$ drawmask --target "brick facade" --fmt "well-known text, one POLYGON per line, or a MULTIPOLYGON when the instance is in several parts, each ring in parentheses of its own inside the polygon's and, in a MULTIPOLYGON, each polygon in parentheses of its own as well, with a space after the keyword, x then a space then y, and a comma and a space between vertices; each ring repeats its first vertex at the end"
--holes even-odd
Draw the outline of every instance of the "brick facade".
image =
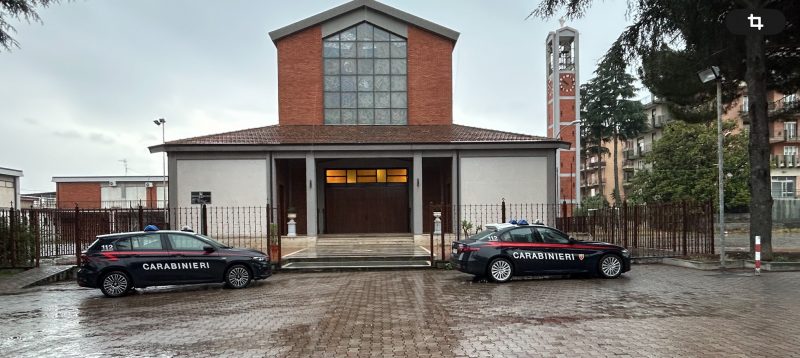
MULTIPOLYGON (((288 36, 277 41, 278 63, 279 125, 324 125, 323 63, 321 26, 317 25, 288 36)), ((437 125, 452 124, 452 52, 455 45, 454 41, 408 24, 408 125, 437 125)))
POLYGON ((276 43, 278 57, 279 125, 323 125, 323 70, 321 26, 318 25, 285 37, 276 43))
POLYGON ((57 204, 58 208, 74 208, 76 204, 82 208, 100 208, 101 204, 101 188, 100 183, 57 183, 56 196, 57 204))
POLYGON ((452 54, 455 44, 452 40, 440 36, 408 24, 408 125, 452 124, 452 54))

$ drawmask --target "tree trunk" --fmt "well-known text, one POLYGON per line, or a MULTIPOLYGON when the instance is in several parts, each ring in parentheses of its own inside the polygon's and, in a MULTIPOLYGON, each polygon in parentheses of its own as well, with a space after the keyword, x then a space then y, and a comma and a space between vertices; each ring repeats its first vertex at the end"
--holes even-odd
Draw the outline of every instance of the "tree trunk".
POLYGON ((613 148, 614 146, 613 153, 613 162, 614 184, 614 194, 613 192, 614 200, 614 204, 616 207, 621 200, 621 197, 619 187, 618 162, 618 135, 615 129, 613 137, 613 148))
POLYGON ((770 151, 769 140, 769 123, 767 101, 765 52, 763 35, 747 35, 745 39, 746 51, 746 79, 748 92, 750 128, 749 144, 750 176, 750 190, 751 194, 750 209, 750 253, 754 252, 755 235, 761 236, 762 260, 772 260, 771 234, 772 226, 772 205, 769 155, 770 151))

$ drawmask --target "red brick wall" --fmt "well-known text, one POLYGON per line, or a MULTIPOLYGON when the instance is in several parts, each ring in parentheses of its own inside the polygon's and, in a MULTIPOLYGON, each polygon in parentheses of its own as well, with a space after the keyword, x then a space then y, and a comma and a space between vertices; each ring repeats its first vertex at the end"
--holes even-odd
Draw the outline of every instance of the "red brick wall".
POLYGON ((100 208, 101 204, 101 196, 100 183, 57 183, 57 189, 56 194, 58 208, 74 208, 76 203, 82 208, 100 208))
POLYGON ((560 99, 560 116, 559 120, 562 122, 571 122, 576 120, 575 103, 575 99, 560 99))
POLYGON ((455 43, 451 40, 408 24, 408 125, 415 125, 452 124, 452 53, 455 43))
POLYGON ((276 43, 278 56, 279 125, 298 125, 323 124, 322 39, 321 26, 315 26, 281 39, 276 43))

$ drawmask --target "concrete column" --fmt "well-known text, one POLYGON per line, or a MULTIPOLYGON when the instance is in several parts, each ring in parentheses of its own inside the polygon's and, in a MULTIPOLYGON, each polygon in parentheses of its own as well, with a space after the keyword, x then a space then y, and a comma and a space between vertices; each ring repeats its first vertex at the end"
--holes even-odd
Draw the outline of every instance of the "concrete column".
POLYGON ((422 156, 421 152, 414 152, 413 157, 413 163, 412 170, 413 176, 411 186, 412 184, 413 199, 412 204, 413 230, 414 234, 423 234, 423 221, 422 184, 422 156))
POLYGON ((451 195, 452 205, 451 221, 452 227, 455 233, 459 233, 460 211, 460 178, 459 157, 457 151, 454 151, 452 155, 452 181, 451 185, 452 193, 451 195))
POLYGON ((316 166, 314 152, 308 152, 306 155, 306 161, 305 165, 306 173, 306 179, 304 184, 306 188, 307 205, 307 236, 317 236, 317 197, 316 166))

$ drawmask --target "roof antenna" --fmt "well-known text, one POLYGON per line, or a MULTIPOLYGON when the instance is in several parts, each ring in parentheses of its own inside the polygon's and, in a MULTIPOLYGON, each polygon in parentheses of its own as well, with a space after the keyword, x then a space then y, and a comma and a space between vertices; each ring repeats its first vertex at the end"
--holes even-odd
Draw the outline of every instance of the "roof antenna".
POLYGON ((124 159, 119 160, 119 162, 122 162, 124 166, 125 177, 126 176, 128 175, 128 160, 126 158, 124 159))

